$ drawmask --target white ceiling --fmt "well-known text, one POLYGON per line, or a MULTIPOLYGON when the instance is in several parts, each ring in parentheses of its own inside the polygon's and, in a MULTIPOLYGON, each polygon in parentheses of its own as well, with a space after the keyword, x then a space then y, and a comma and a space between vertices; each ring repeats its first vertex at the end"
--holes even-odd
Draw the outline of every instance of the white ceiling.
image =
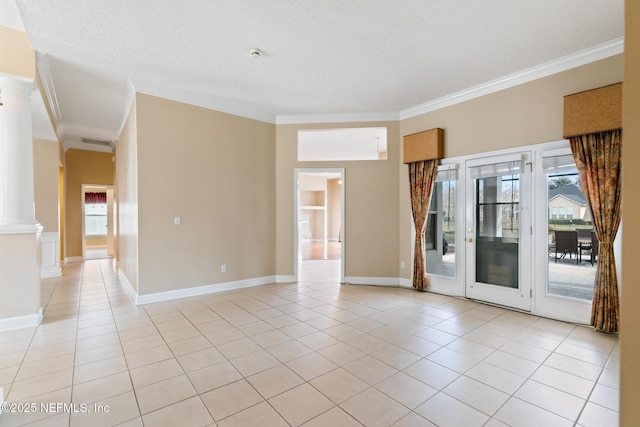
POLYGON ((410 115, 417 107, 494 82, 511 80, 522 71, 528 72, 542 64, 549 64, 569 58, 587 61, 620 53, 624 31, 624 0, 291 0, 158 0, 153 2, 124 0, 97 1, 75 0, 0 0, 0 25, 20 26, 6 9, 16 8, 32 45, 49 71, 48 86, 59 110, 57 120, 65 140, 96 139, 116 139, 133 91, 147 93, 270 122, 335 121, 348 117, 389 119, 410 115), (256 59, 248 51, 257 47, 265 53, 256 59))

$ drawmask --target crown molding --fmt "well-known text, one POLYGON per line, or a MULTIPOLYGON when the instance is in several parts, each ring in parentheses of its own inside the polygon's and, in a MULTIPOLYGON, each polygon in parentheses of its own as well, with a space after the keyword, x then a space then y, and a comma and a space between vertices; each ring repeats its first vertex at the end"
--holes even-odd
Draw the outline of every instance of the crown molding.
POLYGON ((613 56, 624 52, 624 38, 621 37, 563 57, 484 83, 416 106, 399 111, 399 119, 403 120, 480 97, 542 78, 613 56))
POLYGON ((360 122, 399 121, 399 114, 396 112, 383 112, 381 113, 353 113, 301 114, 277 115, 275 122, 277 124, 300 124, 323 123, 337 123, 360 122))
POLYGON ((214 99, 206 94, 189 92, 177 89, 170 88, 142 81, 134 81, 133 84, 136 92, 188 104, 229 114, 269 123, 275 123, 275 116, 270 113, 260 111, 250 106, 232 102, 227 102, 220 99, 214 99))
POLYGON ((47 103, 50 109, 55 124, 54 129, 58 139, 62 144, 65 150, 68 148, 65 145, 65 134, 63 122, 53 80, 47 54, 36 52, 36 63, 37 71, 43 87, 47 103))

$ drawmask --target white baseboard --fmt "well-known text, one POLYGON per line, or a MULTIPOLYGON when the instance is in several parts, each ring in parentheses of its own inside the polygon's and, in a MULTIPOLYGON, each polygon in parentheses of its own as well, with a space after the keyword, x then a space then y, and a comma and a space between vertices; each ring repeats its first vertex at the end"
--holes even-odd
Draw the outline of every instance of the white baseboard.
POLYGON ((83 257, 81 256, 75 256, 73 257, 66 257, 65 260, 65 264, 75 262, 80 262, 84 261, 83 257))
POLYGON ((276 283, 276 276, 267 276, 265 277, 229 282, 200 286, 174 290, 164 292, 142 295, 136 295, 135 302, 138 305, 147 304, 183 298, 208 294, 263 285, 276 283))
POLYGON ((3 389, 4 388, 0 387, 0 416, 2 413, 2 408, 4 401, 4 396, 3 389))
POLYGON ((276 278, 276 283, 294 283, 295 281, 294 276, 292 275, 277 275, 276 278))
POLYGON ((128 278, 121 269, 117 269, 118 273, 118 276, 121 281, 125 286, 126 289, 134 302, 135 303, 137 304, 137 293, 134 287, 128 278))
POLYGON ((8 318, 0 319, 0 331, 4 331, 23 328, 38 326, 41 322, 43 316, 43 312, 42 307, 39 307, 36 313, 31 315, 19 316, 8 318))
POLYGON ((413 280, 411 279, 406 279, 400 278, 399 281, 399 286, 405 288, 413 288, 413 280))
POLYGON ((355 277, 351 276, 349 277, 345 277, 344 280, 345 284, 367 285, 396 287, 400 286, 400 279, 396 277, 355 277))
POLYGON ((62 275, 62 271, 60 267, 45 266, 41 266, 41 278, 48 278, 59 277, 62 275))

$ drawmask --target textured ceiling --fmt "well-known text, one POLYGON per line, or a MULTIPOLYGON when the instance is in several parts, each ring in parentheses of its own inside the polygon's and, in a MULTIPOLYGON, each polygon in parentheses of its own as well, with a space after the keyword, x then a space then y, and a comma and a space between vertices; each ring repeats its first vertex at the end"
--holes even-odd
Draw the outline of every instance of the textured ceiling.
MULTIPOLYGON (((624 36, 623 0, 280 0, 167 0, 157 1, 15 0, 32 47, 48 57, 56 95, 72 99, 84 90, 84 103, 111 102, 106 85, 119 94, 127 93, 125 82, 130 79, 136 91, 168 97, 268 121, 280 115, 302 114, 383 113, 401 111, 624 36), (87 72, 100 70, 93 79, 71 70, 80 66, 87 72), (259 48, 265 53, 259 58, 250 57, 250 48, 259 48), (101 92, 94 94, 88 89, 103 82, 101 92)), ((72 107, 67 99, 61 116, 71 129, 96 126, 85 103, 72 107)), ((113 125, 97 124, 113 131, 113 125)))

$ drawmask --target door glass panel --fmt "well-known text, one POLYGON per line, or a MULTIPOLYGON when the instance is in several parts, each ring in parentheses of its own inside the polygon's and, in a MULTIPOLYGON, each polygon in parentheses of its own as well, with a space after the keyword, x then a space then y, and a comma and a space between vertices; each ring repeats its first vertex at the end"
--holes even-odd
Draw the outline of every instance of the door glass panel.
POLYGON ((455 216, 456 182, 455 178, 435 182, 432 193, 425 231, 425 264, 427 273, 448 277, 455 277, 456 250, 455 245, 455 216))
POLYGON ((518 277, 520 218, 519 214, 520 180, 520 174, 510 174, 475 179, 476 217, 476 282, 511 288, 519 288, 518 277))
POLYGON ((578 173, 572 159, 558 165, 545 168, 547 173, 548 201, 548 271, 547 294, 579 299, 588 301, 592 300, 599 248, 599 244, 594 231, 590 211, 582 191, 578 173))

